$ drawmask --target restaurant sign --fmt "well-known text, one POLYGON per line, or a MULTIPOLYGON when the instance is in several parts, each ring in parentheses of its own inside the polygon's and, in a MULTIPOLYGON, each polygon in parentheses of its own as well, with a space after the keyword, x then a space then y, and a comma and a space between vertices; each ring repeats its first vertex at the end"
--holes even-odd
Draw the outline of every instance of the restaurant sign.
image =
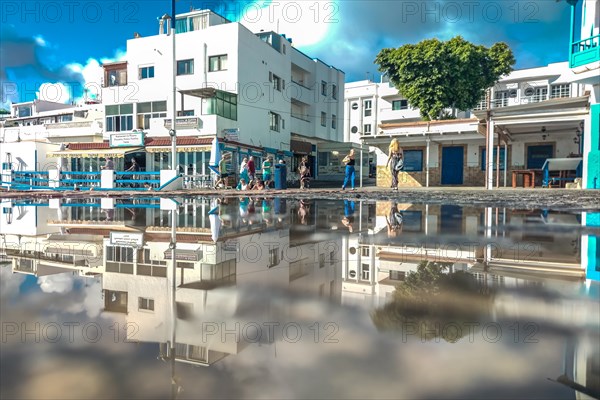
POLYGON ((234 141, 238 142, 239 140, 239 130, 238 128, 234 128, 232 129, 223 129, 222 132, 224 136, 224 138, 228 141, 234 141))
MULTIPOLYGON (((186 118, 176 118, 176 125, 175 129, 200 129, 200 119, 197 117, 188 117, 186 118)), ((168 129, 172 129, 172 119, 164 119, 164 127, 168 129)))
POLYGON ((110 232, 110 241, 111 245, 114 245, 128 247, 143 247, 143 233, 114 232, 110 232))
POLYGON ((110 136, 110 147, 133 147, 144 146, 144 132, 130 132, 128 133, 112 133, 110 136))

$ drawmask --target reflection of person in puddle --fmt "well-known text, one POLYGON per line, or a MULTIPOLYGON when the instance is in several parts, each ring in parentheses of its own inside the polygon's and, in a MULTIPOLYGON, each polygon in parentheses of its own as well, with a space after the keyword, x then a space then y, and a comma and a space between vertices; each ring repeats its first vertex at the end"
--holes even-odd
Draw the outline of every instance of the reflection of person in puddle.
POLYGON ((304 225, 307 225, 308 221, 307 222, 307 217, 310 211, 309 206, 304 200, 300 200, 298 212, 298 216, 300 217, 300 223, 304 225))
POLYGON ((398 207, 398 203, 392 203, 389 214, 386 218, 386 220, 388 231, 388 236, 394 237, 395 236, 402 232, 403 221, 403 217, 401 212, 398 207))
POLYGON ((341 221, 344 226, 348 228, 349 232, 352 233, 353 231, 354 216, 355 208, 355 202, 353 201, 348 200, 344 200, 344 216, 341 221))

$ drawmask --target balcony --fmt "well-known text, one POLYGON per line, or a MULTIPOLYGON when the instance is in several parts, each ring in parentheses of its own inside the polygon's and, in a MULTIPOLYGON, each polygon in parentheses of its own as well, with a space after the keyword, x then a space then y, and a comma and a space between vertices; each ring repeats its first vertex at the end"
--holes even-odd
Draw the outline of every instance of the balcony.
POLYGON ((600 61, 600 35, 596 35, 585 39, 577 41, 571 44, 570 68, 574 68, 600 61))

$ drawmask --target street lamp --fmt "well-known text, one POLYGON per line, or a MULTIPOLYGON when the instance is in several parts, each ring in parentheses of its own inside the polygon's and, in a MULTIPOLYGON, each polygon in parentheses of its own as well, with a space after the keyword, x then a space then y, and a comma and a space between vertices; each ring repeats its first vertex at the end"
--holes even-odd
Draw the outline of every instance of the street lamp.
POLYGON ((176 114, 177 116, 176 107, 177 102, 176 99, 176 78, 177 72, 176 49, 176 0, 171 0, 171 24, 172 46, 172 64, 173 68, 172 83, 172 113, 171 120, 172 124, 169 133, 171 140, 171 170, 177 170, 176 149, 177 142, 176 133, 176 114))

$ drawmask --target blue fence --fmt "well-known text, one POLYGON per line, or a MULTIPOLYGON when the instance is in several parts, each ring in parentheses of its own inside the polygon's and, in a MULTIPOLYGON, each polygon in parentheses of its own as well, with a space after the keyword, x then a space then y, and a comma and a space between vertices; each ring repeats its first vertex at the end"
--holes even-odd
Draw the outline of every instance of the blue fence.
POLYGON ((11 171, 10 180, 3 176, 0 185, 11 189, 20 190, 79 190, 83 191, 88 190, 144 190, 155 189, 160 186, 160 172, 115 172, 115 177, 112 188, 101 188, 101 171, 60 171, 58 175, 58 179, 51 179, 48 171, 11 171))

